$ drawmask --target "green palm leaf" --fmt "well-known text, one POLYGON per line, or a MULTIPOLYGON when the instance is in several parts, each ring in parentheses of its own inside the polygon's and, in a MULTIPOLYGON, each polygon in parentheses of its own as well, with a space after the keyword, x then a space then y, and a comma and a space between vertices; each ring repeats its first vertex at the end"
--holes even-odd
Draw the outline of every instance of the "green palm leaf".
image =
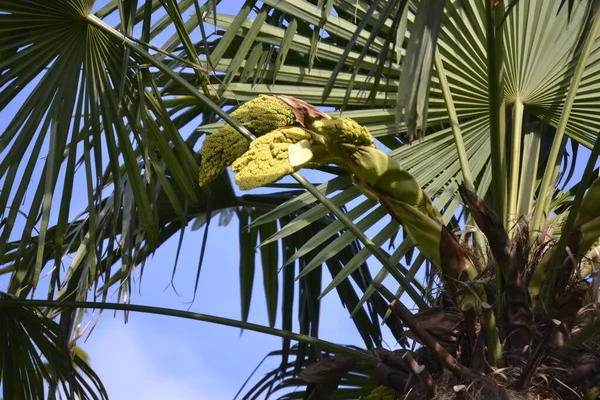
POLYGON ((84 359, 76 351, 71 355, 67 339, 57 323, 43 314, 39 309, 10 304, 11 296, 0 293, 0 302, 4 303, 0 309, 0 320, 3 328, 0 337, 0 344, 3 355, 0 362, 0 379, 4 398, 45 399, 56 395, 55 390, 70 398, 106 399, 108 396, 102 383, 84 359))
MULTIPOLYGON (((93 5, 92 1, 50 1, 40 7, 36 2, 1 2, 3 35, 15 55, 4 58, 0 86, 12 88, 1 92, 0 110, 18 103, 17 95, 33 85, 29 98, 23 102, 0 139, 0 151, 7 153, 0 167, 0 176, 4 179, 0 208, 6 217, 1 236, 0 255, 5 251, 38 159, 44 157, 42 176, 31 200, 20 244, 15 257, 17 273, 11 283, 10 292, 25 295, 30 289, 21 292, 21 288, 37 283, 43 266, 44 256, 40 249, 29 265, 20 261, 34 229, 39 230, 39 241, 46 241, 61 165, 66 164, 65 181, 60 196, 63 203, 58 216, 55 261, 61 260, 63 245, 62 236, 67 230, 69 211, 68 205, 73 195, 73 184, 76 167, 80 163, 85 169, 89 215, 87 248, 90 271, 94 275, 95 265, 100 259, 95 246, 101 224, 101 193, 108 188, 114 191, 113 204, 126 204, 121 234, 127 238, 134 220, 144 227, 146 241, 155 246, 159 242, 157 210, 158 200, 154 193, 155 180, 164 182, 164 172, 167 168, 176 179, 170 182, 180 191, 180 198, 171 197, 177 210, 181 211, 180 201, 197 202, 197 193, 189 183, 195 180, 198 168, 192 153, 173 125, 163 104, 146 86, 147 75, 136 68, 141 61, 138 54, 130 54, 99 28, 89 26, 86 19, 93 5), (16 170, 24 168, 18 187, 14 187, 16 170), (153 154, 156 148, 162 154, 160 163, 153 154)), ((119 213, 114 213, 113 224, 119 217, 119 213)))

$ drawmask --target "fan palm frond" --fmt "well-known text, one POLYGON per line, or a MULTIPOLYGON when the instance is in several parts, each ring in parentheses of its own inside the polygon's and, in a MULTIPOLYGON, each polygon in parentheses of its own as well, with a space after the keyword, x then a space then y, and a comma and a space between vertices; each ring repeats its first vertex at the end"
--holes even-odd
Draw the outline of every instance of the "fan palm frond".
POLYGON ((0 293, 0 322, 2 326, 0 337, 0 345, 3 349, 0 364, 0 379, 4 398, 42 399, 53 398, 58 392, 70 398, 107 399, 108 395, 101 381, 78 352, 71 352, 68 346, 68 339, 58 324, 36 308, 10 304, 10 295, 0 293))

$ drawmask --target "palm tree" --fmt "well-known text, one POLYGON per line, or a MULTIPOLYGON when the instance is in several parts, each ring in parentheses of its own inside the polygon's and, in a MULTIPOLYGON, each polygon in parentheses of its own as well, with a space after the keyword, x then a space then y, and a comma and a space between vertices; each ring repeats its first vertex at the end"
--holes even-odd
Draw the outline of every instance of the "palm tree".
MULTIPOLYGON (((215 215, 226 221, 236 214, 247 225, 292 197, 302 194, 295 188, 268 194, 237 194, 225 173, 208 188, 198 188, 198 162, 193 150, 201 135, 182 136, 179 131, 192 123, 209 122, 228 115, 207 96, 214 97, 197 55, 191 65, 187 55, 179 58, 181 44, 190 40, 181 18, 193 2, 177 4, 104 2, 59 0, 42 4, 35 2, 0 2, 3 25, 1 81, 3 121, 8 121, 1 135, 2 172, 1 273, 11 277, 1 302, 4 322, 13 328, 3 331, 2 344, 14 354, 28 348, 24 355, 3 360, 1 377, 6 397, 45 398, 45 381, 62 392, 87 397, 106 397, 102 383, 83 362, 75 341, 84 334, 85 311, 90 308, 136 310, 203 320, 280 335, 288 348, 292 340, 302 340, 306 349, 318 334, 320 277, 316 274, 300 279, 295 289, 293 274, 286 273, 282 302, 286 331, 246 323, 255 267, 254 246, 310 207, 310 202, 259 227, 241 230, 240 239, 244 249, 240 262, 242 305, 242 322, 172 310, 140 308, 130 304, 133 274, 158 247, 186 227, 207 227, 215 215), (76 188, 85 188, 88 206, 74 214, 70 210, 76 188), (300 336, 291 333, 294 292, 303 306, 297 315, 301 322, 300 336), (163 32, 174 35, 159 52, 148 43, 163 32), (134 41, 123 33, 132 32, 134 25, 142 27, 145 33, 134 41), (119 304, 107 303, 109 288, 118 288, 119 304), (191 102, 176 95, 183 88, 198 101, 191 102), (114 28, 103 22, 118 17, 120 22, 114 28), (175 74, 178 64, 194 67, 175 74), (46 276, 48 285, 39 288, 40 278, 46 276), (30 182, 39 181, 31 197, 30 182), (24 386, 22 376, 32 376, 24 386), (34 336, 36 330, 47 334, 34 336), (20 321, 29 317, 28 325, 20 321)), ((301 233, 260 248, 271 327, 277 311, 277 250, 280 243, 290 255, 332 219, 326 214, 312 220, 318 223, 301 233)), ((366 343, 374 343, 381 335, 379 326, 372 321, 387 311, 383 298, 371 302, 355 320, 362 329, 366 343)), ((358 250, 354 241, 343 248, 345 255, 323 264, 335 274, 358 250)), ((354 307, 360 299, 349 281, 337 289, 344 302, 354 307)), ((354 275, 358 286, 365 291, 372 279, 365 263, 354 275)), ((304 269, 320 245, 294 263, 304 269)), ((237 101, 220 99, 220 106, 235 106, 237 101)), ((399 331, 397 320, 387 324, 399 331)), ((195 10, 201 15, 210 5, 195 10)))
POLYGON ((43 381, 90 396, 106 395, 90 369, 77 369, 65 358, 79 336, 83 310, 91 307, 162 313, 262 331, 283 337, 280 366, 249 390, 248 395, 279 394, 290 398, 325 395, 335 388, 340 399, 368 395, 376 386, 369 375, 388 388, 426 396, 450 383, 458 390, 498 390, 497 380, 522 391, 543 377, 564 397, 584 392, 593 397, 599 355, 589 339, 597 334, 598 266, 592 256, 598 235, 598 216, 585 211, 593 203, 595 164, 600 149, 596 71, 600 58, 598 2, 530 1, 397 1, 246 1, 235 16, 220 14, 217 2, 178 1, 109 1, 94 9, 94 1, 54 0, 44 2, 0 0, 0 110, 13 116, 0 138, 3 219, 0 240, 1 272, 12 277, 1 302, 3 318, 17 328, 3 332, 2 344, 16 355, 20 347, 32 350, 1 365, 5 396, 43 398, 43 381), (201 135, 221 130, 220 118, 248 136, 250 132, 221 109, 261 95, 289 95, 352 119, 367 129, 433 201, 440 214, 433 248, 415 239, 415 227, 383 205, 389 198, 362 195, 366 188, 354 186, 346 168, 326 166, 319 169, 338 176, 315 187, 295 173, 298 184, 271 184, 272 194, 238 194, 225 172, 208 186, 199 187, 197 151, 201 135), (241 218, 241 264, 242 321, 172 311, 129 305, 132 275, 150 254, 194 219, 206 225, 216 214, 231 215, 233 210, 241 218), (334 289, 350 312, 369 352, 318 340, 318 299, 334 289), (261 249, 270 327, 247 324, 254 271, 254 244, 268 241, 261 249), (470 263, 473 276, 448 276, 448 267, 430 256, 443 243, 454 259, 470 263), (381 319, 403 347, 409 338, 424 345, 419 351, 381 351, 381 319), (89 205, 74 219, 70 207, 77 172, 83 175, 89 205), (277 312, 278 244, 289 263, 279 281, 284 288, 281 331, 273 327, 277 312), (300 295, 300 334, 291 334, 295 273, 300 295), (47 295, 32 300, 41 275, 50 272, 47 295), (583 173, 573 173, 584 148, 592 149, 583 173), (22 320, 48 327, 44 337, 33 335, 22 320), (95 389, 69 378, 80 371, 92 377, 95 389), (402 232, 402 241, 390 255, 381 247, 402 232), (373 279, 365 263, 373 255, 382 266, 373 279), (300 370, 308 390, 290 394, 300 370), (107 291, 118 284, 120 304, 107 303, 107 291), (320 275, 323 264, 332 275, 332 282, 323 290, 320 275), (414 316, 393 299, 401 298, 419 308, 414 316), (201 127, 185 138, 179 131, 193 122, 201 127), (18 376, 38 376, 26 385, 17 385, 18 376), (208 36, 200 19, 220 29, 208 36), (575 359, 572 349, 585 354, 591 361, 575 359), (40 183, 24 203, 31 181, 40 183), (73 254, 72 262, 62 268, 64 254, 73 254), (364 233, 375 225, 377 232, 371 239, 364 233), (31 345, 14 348, 15 338, 31 345), (392 314, 383 298, 397 306, 392 314), (37 176, 35 163, 45 157, 37 176), (442 366, 458 375, 452 379, 442 366))

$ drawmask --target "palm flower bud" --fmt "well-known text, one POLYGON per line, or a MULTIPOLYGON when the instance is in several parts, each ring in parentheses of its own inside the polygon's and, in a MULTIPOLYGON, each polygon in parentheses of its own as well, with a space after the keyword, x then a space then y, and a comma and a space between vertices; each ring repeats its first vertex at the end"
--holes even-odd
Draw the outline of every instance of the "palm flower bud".
POLYGON ((329 119, 319 119, 312 122, 310 128, 319 134, 324 136, 332 147, 342 143, 351 144, 358 146, 374 146, 374 140, 368 129, 349 118, 333 118, 329 119))
POLYGON ((585 278, 591 275, 597 271, 600 266, 600 240, 598 240, 582 260, 581 267, 579 274, 580 278, 585 278))
POLYGON ((402 397, 401 393, 393 389, 389 388, 385 386, 379 386, 374 388, 364 400, 393 400, 397 398, 401 398, 402 397))
MULTIPOLYGON (((201 159, 199 184, 203 186, 212 181, 234 161, 248 150, 249 142, 246 138, 229 125, 225 125, 214 134, 207 136, 200 151, 201 159)), ((295 115, 284 102, 272 96, 261 95, 257 98, 247 102, 231 113, 232 118, 243 125, 256 136, 260 136, 279 128, 291 125, 295 122, 295 115)))
POLYGON ((363 182, 357 186, 363 187, 363 191, 371 191, 370 197, 376 197, 381 201, 382 196, 395 201, 401 201, 411 206, 415 207, 428 216, 441 222, 441 216, 430 200, 424 193, 419 185, 409 172, 385 153, 373 147, 346 145, 340 145, 342 156, 346 161, 348 167, 354 174, 356 179, 363 182))
POLYGON ((411 175, 397 162, 392 159, 385 153, 377 149, 371 147, 342 145, 343 154, 348 163, 348 168, 359 178, 373 189, 394 199, 402 201, 412 205, 417 206, 422 202, 423 194, 420 187, 411 175))
POLYGON ((248 150, 232 164, 232 171, 236 173, 235 180, 241 190, 247 190, 273 183, 285 176, 294 172, 313 160, 310 141, 312 137, 307 131, 300 127, 289 127, 268 133, 251 142, 248 150))

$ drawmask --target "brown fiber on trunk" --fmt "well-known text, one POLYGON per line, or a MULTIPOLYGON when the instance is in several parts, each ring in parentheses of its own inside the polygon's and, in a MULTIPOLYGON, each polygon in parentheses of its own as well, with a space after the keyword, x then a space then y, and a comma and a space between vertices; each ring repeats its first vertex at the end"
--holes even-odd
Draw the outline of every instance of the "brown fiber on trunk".
POLYGON ((308 366, 299 374, 299 378, 308 383, 305 400, 328 400, 330 396, 338 387, 343 376, 351 370, 358 364, 358 360, 344 355, 333 355, 335 356, 325 358, 308 366))
POLYGON ((459 191, 464 203, 468 208, 477 224, 486 237, 493 255, 497 262, 503 265, 509 261, 511 250, 511 243, 508 234, 505 229, 501 220, 495 212, 480 198, 474 193, 465 188, 463 185, 459 185, 459 191))
POLYGON ((525 272, 527 264, 528 251, 526 250, 528 239, 527 229, 523 228, 522 236, 518 238, 516 244, 513 248, 504 276, 505 287, 504 298, 504 302, 506 309, 506 334, 509 344, 509 355, 512 365, 522 365, 530 352, 530 347, 532 343, 532 329, 534 324, 533 311, 531 300, 525 281, 525 272))
POLYGON ((440 244, 440 257, 442 265, 440 266, 444 277, 444 281, 446 288, 455 299, 459 289, 458 281, 468 281, 467 271, 468 267, 471 263, 469 256, 466 250, 458 241, 453 233, 446 226, 442 226, 440 244))
POLYGON ((457 349, 460 340, 464 335, 466 328, 464 318, 456 307, 443 309, 441 308, 434 308, 422 311, 414 315, 414 319, 420 324, 422 328, 426 331, 452 355, 456 356, 457 349))
POLYGON ((562 296, 556 300, 555 306, 550 315, 561 323, 560 324, 552 337, 550 345, 555 349, 563 346, 566 341, 570 338, 572 328, 574 327, 578 312, 581 309, 585 292, 583 288, 579 286, 570 286, 562 296))

